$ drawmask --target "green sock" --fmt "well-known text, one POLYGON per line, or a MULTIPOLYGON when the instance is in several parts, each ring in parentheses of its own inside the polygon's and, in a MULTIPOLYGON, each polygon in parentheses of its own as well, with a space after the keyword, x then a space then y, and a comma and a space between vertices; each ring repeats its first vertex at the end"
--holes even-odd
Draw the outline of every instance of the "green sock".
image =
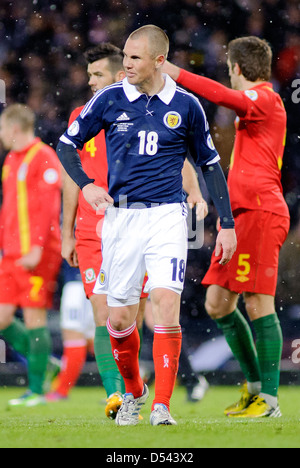
POLYGON ((26 357, 28 353, 29 349, 29 342, 28 331, 22 321, 15 318, 12 323, 6 330, 0 331, 0 335, 2 335, 5 340, 12 346, 15 351, 26 357))
POLYGON ((260 372, 258 359, 252 332, 250 327, 247 321, 239 310, 238 308, 232 313, 216 321, 218 328, 222 330, 234 356, 238 361, 243 372, 248 382, 260 382, 260 372))
POLYGON ((119 371, 115 361, 112 354, 112 350, 111 346, 110 337, 106 327, 97 327, 96 329, 94 345, 95 357, 100 376, 104 387, 108 397, 114 393, 118 391, 125 394, 125 387, 123 379, 119 371))
POLYGON ((256 335, 256 346, 261 373, 262 388, 261 393, 277 397, 280 380, 280 368, 283 344, 283 336, 279 320, 277 314, 272 314, 253 321, 253 325, 256 335))
POLYGON ((28 357, 28 369, 29 387, 32 392, 39 394, 43 394, 43 386, 46 373, 47 367, 48 362, 51 351, 51 339, 49 331, 46 327, 38 328, 39 329, 28 330, 29 342, 30 343, 28 357))

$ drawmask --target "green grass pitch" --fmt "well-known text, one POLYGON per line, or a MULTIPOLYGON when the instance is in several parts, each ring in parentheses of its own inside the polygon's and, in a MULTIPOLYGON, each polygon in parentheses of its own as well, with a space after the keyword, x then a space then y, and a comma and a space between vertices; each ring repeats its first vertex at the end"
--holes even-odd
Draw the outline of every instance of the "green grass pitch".
MULTIPOLYGON (((144 419, 137 427, 118 427, 104 416, 104 392, 102 388, 75 388, 68 401, 53 403, 38 408, 7 410, 7 400, 21 395, 22 388, 0 388, 0 448, 105 448, 109 449, 128 448, 174 449, 187 448, 300 448, 300 387, 282 387, 280 393, 280 405, 283 415, 281 419, 231 420, 222 415, 224 408, 239 399, 239 393, 237 387, 211 387, 203 402, 197 404, 187 403, 184 388, 176 387, 172 401, 172 413, 179 426, 170 426, 150 427, 149 422, 151 399, 142 411, 144 419)), ((151 398, 153 395, 153 388, 151 388, 151 398)))

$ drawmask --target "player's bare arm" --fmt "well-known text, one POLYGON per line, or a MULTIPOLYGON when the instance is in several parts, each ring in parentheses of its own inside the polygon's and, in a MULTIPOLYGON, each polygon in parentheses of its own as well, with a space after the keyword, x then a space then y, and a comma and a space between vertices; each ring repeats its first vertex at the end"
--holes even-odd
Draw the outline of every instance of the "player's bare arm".
POLYGON ((75 247, 76 243, 74 232, 77 211, 78 205, 79 187, 75 183, 64 170, 63 199, 63 212, 62 235, 62 256, 68 263, 72 267, 78 267, 78 260, 76 251, 75 247))
POLYGON ((180 68, 177 66, 168 61, 167 60, 164 64, 163 68, 163 72, 168 74, 173 79, 176 81, 178 78, 180 74, 180 68))
POLYGON ((43 252, 43 248, 40 246, 33 246, 31 250, 25 255, 20 258, 16 263, 21 266, 27 270, 34 270, 40 263, 42 258, 43 252))

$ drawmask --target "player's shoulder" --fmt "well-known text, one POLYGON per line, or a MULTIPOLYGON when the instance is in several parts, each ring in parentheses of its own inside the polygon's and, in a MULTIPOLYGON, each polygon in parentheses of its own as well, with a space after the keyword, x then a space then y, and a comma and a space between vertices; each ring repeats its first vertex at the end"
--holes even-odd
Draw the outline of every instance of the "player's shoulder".
POLYGON ((37 156, 37 157, 33 159, 34 162, 35 160, 37 165, 41 165, 45 164, 47 166, 53 165, 59 167, 59 160, 56 152, 53 147, 46 143, 41 140, 40 141, 40 145, 38 149, 37 156))
POLYGON ((186 111, 187 116, 193 116, 196 118, 202 117, 202 119, 207 127, 207 119, 205 111, 199 99, 195 95, 183 88, 177 85, 176 88, 176 92, 175 96, 177 97, 177 103, 180 108, 186 111))
POLYGON ((195 95, 183 88, 177 84, 176 87, 176 96, 182 99, 188 100, 194 103, 199 104, 200 104, 200 102, 198 98, 195 95))
POLYGON ((90 113, 91 109, 93 109, 99 105, 102 105, 103 103, 111 98, 120 92, 120 90, 123 90, 123 85, 122 81, 121 81, 108 86, 98 91, 97 92, 89 102, 85 105, 80 113, 80 117, 83 119, 84 118, 90 113))
POLYGON ((276 100, 280 97, 278 93, 274 91, 272 84, 267 82, 265 83, 247 90, 243 91, 243 93, 250 101, 254 102, 263 100, 272 102, 272 101, 276 100))
POLYGON ((69 125, 73 123, 78 117, 84 108, 84 105, 81 106, 76 108, 71 112, 71 114, 69 120, 69 125))

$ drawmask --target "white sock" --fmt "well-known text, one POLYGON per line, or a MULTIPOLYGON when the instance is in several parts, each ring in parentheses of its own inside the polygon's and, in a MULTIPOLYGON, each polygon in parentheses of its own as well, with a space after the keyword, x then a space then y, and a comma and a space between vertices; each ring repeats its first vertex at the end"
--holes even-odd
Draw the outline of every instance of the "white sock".
POLYGON ((264 393, 260 393, 259 396, 265 400, 267 404, 273 408, 276 408, 278 405, 278 398, 264 393))
POLYGON ((247 382, 247 384, 248 392, 252 395, 259 395, 261 391, 262 386, 260 381, 256 382, 247 382))

